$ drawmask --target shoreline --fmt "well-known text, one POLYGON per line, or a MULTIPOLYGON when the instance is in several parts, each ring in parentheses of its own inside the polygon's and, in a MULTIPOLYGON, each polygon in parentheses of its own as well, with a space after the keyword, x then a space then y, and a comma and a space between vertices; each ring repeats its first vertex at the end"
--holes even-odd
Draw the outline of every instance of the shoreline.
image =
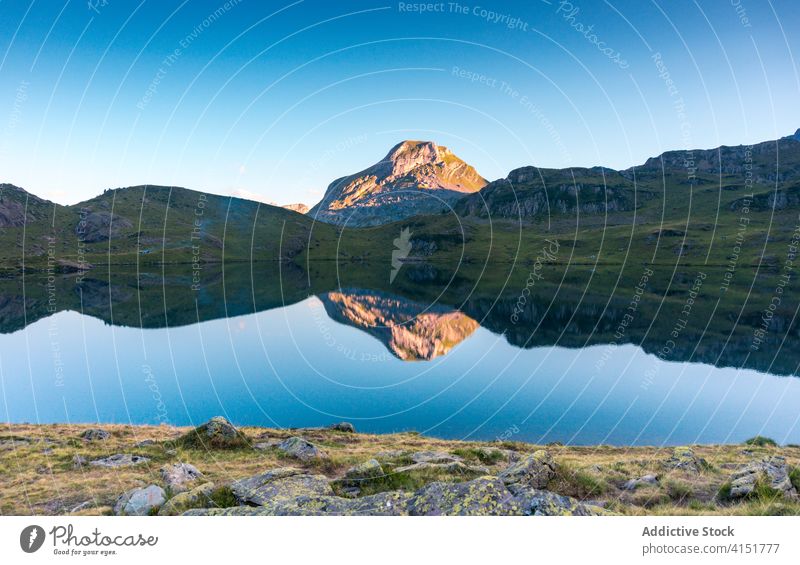
POLYGON ((243 514, 384 514, 387 500, 396 514, 520 514, 727 515, 800 514, 800 446, 775 446, 763 438, 753 444, 720 444, 670 447, 537 445, 514 441, 471 441, 439 439, 410 432, 377 435, 358 433, 346 422, 335 428, 278 429, 246 426, 237 429, 223 419, 214 419, 198 428, 157 425, 85 424, 5 424, 0 431, 0 512, 6 515, 94 515, 130 513, 133 506, 119 502, 140 492, 157 493, 158 502, 145 513, 243 514), (179 489, 173 486, 170 473, 187 465, 199 473, 179 489), (272 492, 271 498, 254 498, 241 485, 251 485, 254 492, 272 492), (462 502, 452 505, 453 496, 462 502))

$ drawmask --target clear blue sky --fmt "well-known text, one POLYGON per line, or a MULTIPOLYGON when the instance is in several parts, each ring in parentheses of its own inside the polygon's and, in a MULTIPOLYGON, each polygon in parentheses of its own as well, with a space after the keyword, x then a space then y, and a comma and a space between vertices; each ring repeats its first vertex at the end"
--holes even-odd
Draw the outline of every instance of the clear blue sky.
POLYGON ((318 201, 329 181, 371 165, 400 139, 430 139, 449 146, 490 180, 504 176, 513 168, 531 164, 550 167, 604 165, 624 169, 668 149, 747 143, 784 136, 800 127, 800 81, 794 57, 800 59, 800 2, 740 0, 690 1, 559 1, 444 3, 428 14, 409 11, 410 2, 255 1, 109 0, 37 1, 1 0, 0 13, 0 182, 10 182, 61 203, 75 203, 110 187, 147 183, 180 185, 222 194, 252 194, 281 203, 318 201))

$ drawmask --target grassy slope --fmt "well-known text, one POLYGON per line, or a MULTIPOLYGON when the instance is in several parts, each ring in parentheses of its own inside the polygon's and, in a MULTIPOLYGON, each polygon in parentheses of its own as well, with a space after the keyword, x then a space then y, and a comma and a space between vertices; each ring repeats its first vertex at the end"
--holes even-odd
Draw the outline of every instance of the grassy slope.
MULTIPOLYGON (((24 255, 27 266, 42 267, 46 262, 47 236, 56 236, 55 254, 58 259, 75 260, 79 251, 75 229, 82 210, 115 214, 117 221, 110 240, 88 243, 86 259, 94 264, 127 263, 192 262, 191 245, 199 243, 203 261, 294 259, 298 261, 389 261, 401 228, 410 227, 414 240, 436 245, 424 258, 433 262, 501 263, 534 261, 547 237, 562 243, 557 262, 608 265, 652 263, 664 265, 725 265, 731 260, 742 213, 739 204, 750 188, 745 186, 742 148, 723 148, 722 173, 713 162, 715 151, 698 152, 699 171, 691 183, 681 163, 682 153, 674 152, 625 172, 595 169, 558 170, 529 168, 534 177, 512 184, 498 181, 456 205, 457 215, 422 216, 380 227, 344 230, 284 209, 239 199, 210 195, 182 188, 149 186, 110 190, 84 203, 65 208, 30 196, 28 226, 0 228, 0 267, 18 269, 24 255), (508 206, 545 195, 544 209, 531 218, 508 212, 508 206), (201 240, 191 240, 194 220, 202 220, 201 240), (490 210, 480 208, 486 200, 490 210)), ((737 264, 739 268, 761 265, 777 268, 785 261, 787 244, 797 223, 800 206, 800 142, 787 140, 757 145, 748 164, 754 171, 755 204, 746 215, 748 220, 737 264), (789 196, 788 205, 773 210, 769 197, 777 188, 789 196)), ((0 198, 20 199, 20 195, 5 189, 0 198)))
MULTIPOLYGON (((0 513, 5 514, 66 514, 79 505, 88 502, 77 514, 107 514, 119 494, 137 486, 162 483, 158 471, 162 465, 179 461, 193 464, 218 486, 280 466, 300 466, 332 478, 340 477, 348 467, 375 457, 385 462, 384 452, 391 450, 407 451, 442 450, 464 457, 468 463, 488 465, 491 473, 497 473, 508 464, 502 459, 481 460, 477 447, 497 447, 528 453, 541 447, 517 442, 471 442, 439 440, 410 433, 382 435, 349 434, 327 430, 303 430, 302 435, 325 449, 331 457, 328 461, 305 464, 287 459, 274 450, 241 449, 208 451, 175 447, 174 440, 190 428, 110 425, 98 426, 112 433, 108 441, 85 442, 78 437, 87 425, 18 425, 6 425, 0 433, 0 513), (122 469, 74 468, 73 457, 100 458, 116 453, 132 453, 150 457, 150 463, 122 469), (135 444, 149 438, 156 443, 138 448, 135 444)), ((695 453, 711 465, 699 474, 665 468, 663 463, 673 452, 668 448, 640 448, 547 446, 558 466, 558 473, 548 486, 549 490, 585 500, 602 501, 613 511, 629 514, 651 514, 662 515, 695 514, 703 515, 800 514, 800 503, 769 496, 733 504, 714 501, 734 467, 759 457, 782 454, 790 465, 800 466, 800 447, 740 446, 693 446, 695 453), (626 480, 650 473, 658 474, 660 484, 626 491, 619 488, 626 480)), ((460 481, 464 476, 441 474, 428 477, 390 476, 373 490, 414 489, 431 480, 460 481)), ((297 431, 260 428, 241 428, 252 442, 278 439, 296 435, 297 431)))

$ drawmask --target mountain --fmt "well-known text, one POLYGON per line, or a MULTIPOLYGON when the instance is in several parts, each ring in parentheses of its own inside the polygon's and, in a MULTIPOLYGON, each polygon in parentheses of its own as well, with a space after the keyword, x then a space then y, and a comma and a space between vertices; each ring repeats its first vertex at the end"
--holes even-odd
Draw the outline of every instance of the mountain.
POLYGON ((52 203, 27 192, 23 189, 14 185, 5 183, 0 185, 0 228, 21 227, 28 223, 34 222, 47 216, 48 212, 52 213, 52 203))
POLYGON ((28 267, 42 267, 42 262, 53 263, 60 269, 77 263, 97 266, 111 262, 122 264, 136 262, 189 263, 256 260, 261 261, 288 260, 313 247, 322 254, 333 254, 336 240, 335 227, 317 223, 307 216, 280 207, 234 197, 216 195, 174 186, 144 185, 106 190, 100 195, 75 205, 65 206, 41 199, 16 186, 5 184, 0 186, 0 266, 16 268, 24 264, 28 267))
POLYGON ((660 210, 667 198, 685 199, 690 190, 733 191, 746 189, 767 191, 777 189, 776 194, 760 207, 783 206, 792 202, 800 203, 800 190, 792 184, 800 182, 800 130, 793 135, 752 145, 724 146, 713 149, 698 149, 669 151, 647 160, 644 164, 619 171, 604 167, 555 169, 526 166, 511 171, 506 178, 489 183, 477 193, 463 197, 455 205, 456 212, 463 216, 470 216, 529 220, 537 218, 603 216, 620 212, 632 212, 641 208, 659 208, 653 219, 661 220, 660 210))
POLYGON ((285 209, 293 211, 302 214, 306 214, 310 210, 309 206, 303 203, 295 203, 291 204, 288 204, 281 206, 285 209))
POLYGON ((336 180, 329 185, 322 200, 310 210, 309 214, 320 221, 353 227, 377 225, 399 220, 416 215, 438 213, 447 208, 449 204, 466 194, 474 193, 486 185, 487 181, 470 166, 456 156, 448 148, 429 141, 414 141, 408 140, 395 145, 383 160, 360 172, 336 180))

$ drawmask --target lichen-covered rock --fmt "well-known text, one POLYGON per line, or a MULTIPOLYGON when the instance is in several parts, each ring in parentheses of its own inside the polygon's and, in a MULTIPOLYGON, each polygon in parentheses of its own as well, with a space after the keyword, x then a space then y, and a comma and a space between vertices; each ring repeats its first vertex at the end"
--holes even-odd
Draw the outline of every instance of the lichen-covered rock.
POLYGON ((348 422, 338 422, 340 423, 335 423, 328 426, 328 428, 332 430, 337 431, 348 433, 355 433, 355 428, 353 424, 348 422))
POLYGON ((653 474, 649 474, 638 478, 631 479, 624 483, 623 490, 634 490, 642 486, 650 485, 654 485, 658 484, 658 477, 653 474))
POLYGON ((116 515, 141 516, 148 515, 156 508, 165 503, 166 495, 163 489, 155 484, 144 488, 138 488, 132 489, 126 492, 118 498, 114 506, 113 510, 116 515))
POLYGON ((476 477, 489 474, 489 469, 484 466, 475 466, 467 465, 460 461, 453 461, 440 463, 425 462, 399 467, 393 470, 393 473, 402 473, 408 475, 422 475, 434 473, 445 473, 465 477, 469 476, 476 477))
POLYGON ((110 433, 105 430, 97 428, 90 428, 82 432, 80 436, 82 440, 89 441, 99 441, 106 440, 110 437, 110 433))
POLYGON ((276 447, 279 450, 292 457, 305 461, 316 459, 328 458, 326 453, 315 445, 302 437, 293 436, 279 443, 276 447))
POLYGON ((211 505, 211 495, 214 489, 214 485, 209 482, 184 492, 179 493, 167 501, 161 508, 158 514, 170 516, 179 515, 190 509, 196 508, 207 507, 211 505))
POLYGON ((263 506, 281 500, 291 499, 303 496, 325 496, 334 495, 328 480, 324 475, 311 475, 299 469, 287 467, 270 470, 262 474, 244 479, 238 480, 231 484, 231 490, 239 503, 263 506))
POLYGON ((344 486, 359 487, 366 482, 382 478, 384 475, 384 470, 378 461, 373 458, 365 462, 348 469, 341 481, 344 486))
POLYGON ((425 486, 414 494, 408 504, 409 515, 481 516, 498 515, 521 515, 522 511, 519 504, 499 478, 489 476, 462 483, 453 483, 435 482, 425 486))
POLYGON ((555 465, 549 453, 544 450, 538 450, 532 454, 524 457, 500 473, 499 478, 507 485, 517 484, 529 486, 538 489, 546 488, 548 483, 555 475, 555 465))
POLYGON ((338 516, 394 516, 407 515, 407 509, 411 494, 399 491, 393 491, 352 499, 330 496, 302 496, 295 499, 286 499, 276 500, 264 506, 241 506, 229 508, 212 508, 198 509, 186 511, 183 515, 200 516, 288 516, 292 515, 307 516, 325 515, 338 516))
POLYGON ((184 435, 179 441, 184 445, 191 448, 205 449, 212 448, 219 449, 242 448, 248 445, 247 439, 224 417, 218 416, 212 418, 207 422, 184 435))
POLYGON ((463 461, 461 457, 449 453, 438 451, 423 451, 419 452, 411 453, 411 459, 416 463, 425 463, 444 464, 463 461))
POLYGON ((606 515, 611 514, 601 507, 581 502, 573 498, 556 494, 549 491, 536 489, 521 485, 513 485, 508 488, 513 493, 515 503, 520 507, 524 515, 539 516, 587 516, 606 515))
POLYGON ((748 463, 733 473, 730 478, 730 498, 735 499, 744 498, 752 494, 759 480, 763 481, 766 486, 788 497, 795 498, 798 494, 789 477, 789 469, 783 456, 772 456, 761 460, 748 463))
POLYGON ((693 473, 699 473, 703 470, 708 468, 708 463, 702 458, 697 456, 691 448, 687 447, 676 447, 673 452, 672 456, 668 460, 664 462, 664 466, 669 469, 681 470, 693 473))
POLYGON ((111 456, 91 461, 89 465, 102 467, 113 468, 132 466, 148 462, 149 458, 141 456, 128 454, 116 454, 111 456))
POLYGON ((191 483, 202 478, 203 474, 194 466, 188 463, 175 463, 175 464, 163 466, 160 470, 161 477, 171 493, 177 493, 189 490, 191 483))

